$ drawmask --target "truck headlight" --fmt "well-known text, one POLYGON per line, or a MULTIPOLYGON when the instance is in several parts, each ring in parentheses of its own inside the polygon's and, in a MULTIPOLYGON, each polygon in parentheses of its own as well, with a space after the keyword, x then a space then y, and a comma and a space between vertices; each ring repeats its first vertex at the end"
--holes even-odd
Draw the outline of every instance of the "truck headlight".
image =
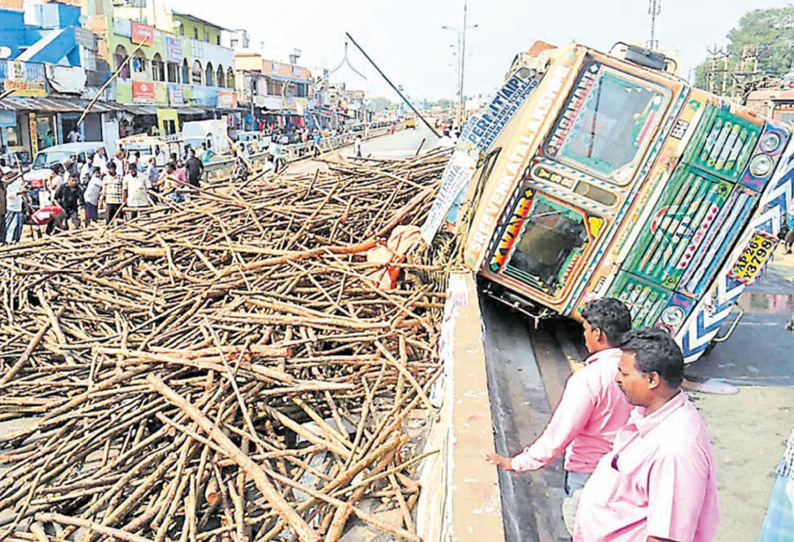
POLYGON ((774 165, 773 161, 768 155, 758 155, 751 160, 750 165, 750 173, 754 176, 760 178, 766 177, 768 175, 772 172, 774 165))
POLYGON ((766 153, 771 153, 775 151, 780 147, 781 139, 779 135, 773 132, 771 132, 764 135, 761 140, 760 144, 760 148, 766 153))
POLYGON ((667 325, 674 328, 681 324, 683 322, 685 315, 684 311, 681 307, 675 306, 668 307, 662 312, 661 317, 662 322, 667 325))

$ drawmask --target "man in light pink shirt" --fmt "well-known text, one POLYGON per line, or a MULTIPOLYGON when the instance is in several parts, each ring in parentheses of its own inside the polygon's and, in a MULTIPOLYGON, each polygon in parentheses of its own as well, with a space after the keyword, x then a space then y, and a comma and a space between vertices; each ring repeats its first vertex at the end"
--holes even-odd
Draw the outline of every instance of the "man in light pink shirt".
POLYGON ((603 457, 582 493, 577 512, 574 534, 574 542, 711 542, 715 537, 719 520, 715 463, 705 421, 680 387, 683 377, 683 357, 679 348, 667 332, 653 329, 627 333, 621 347, 623 351, 616 379, 630 403, 636 406, 626 427, 619 432, 612 451, 603 457))
POLYGON ((591 355, 585 362, 586 366, 572 375, 567 382, 562 398, 543 433, 533 444, 511 459, 494 454, 487 456, 490 461, 501 468, 509 471, 524 472, 538 470, 547 466, 567 448, 565 456, 565 492, 570 497, 576 491, 582 489, 601 458, 610 451, 617 431, 624 426, 628 418, 631 407, 626 401, 614 379, 621 353, 615 346, 620 342, 622 335, 631 329, 631 315, 626 306, 617 299, 603 298, 588 304, 581 312, 584 323, 584 334, 587 348, 591 355))

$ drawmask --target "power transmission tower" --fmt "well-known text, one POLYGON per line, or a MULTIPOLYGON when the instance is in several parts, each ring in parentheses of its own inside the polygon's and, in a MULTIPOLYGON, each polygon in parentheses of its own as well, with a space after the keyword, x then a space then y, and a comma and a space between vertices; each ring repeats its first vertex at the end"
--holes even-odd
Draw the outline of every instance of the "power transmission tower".
POLYGON ((647 48, 651 50, 659 50, 659 41, 657 38, 657 17, 659 17, 661 10, 661 6, 662 0, 649 0, 650 30, 650 39, 647 43, 647 48))

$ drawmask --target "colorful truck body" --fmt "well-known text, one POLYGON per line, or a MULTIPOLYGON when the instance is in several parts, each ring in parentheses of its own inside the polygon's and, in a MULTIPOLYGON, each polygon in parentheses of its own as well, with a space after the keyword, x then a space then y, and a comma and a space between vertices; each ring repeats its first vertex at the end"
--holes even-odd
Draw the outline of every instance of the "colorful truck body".
POLYGON ((578 45, 563 48, 535 47, 532 55, 519 55, 501 92, 484 113, 468 122, 444 179, 445 188, 423 233, 430 240, 449 209, 462 204, 464 227, 468 228, 464 259, 467 266, 479 274, 487 292, 534 317, 558 314, 577 318, 579 309, 592 297, 611 296, 624 300, 630 307, 635 327, 662 327, 674 334, 689 363, 699 358, 718 335, 744 289, 759 279, 775 250, 794 182, 790 128, 756 117, 743 108, 696 89, 676 77, 578 45))

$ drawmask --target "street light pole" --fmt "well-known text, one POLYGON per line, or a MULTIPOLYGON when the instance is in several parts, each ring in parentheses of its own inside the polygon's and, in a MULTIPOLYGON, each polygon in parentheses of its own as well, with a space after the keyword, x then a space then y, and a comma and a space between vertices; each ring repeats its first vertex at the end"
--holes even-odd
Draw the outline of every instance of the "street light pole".
POLYGON ((465 64, 466 44, 467 22, 467 0, 464 0, 464 13, 462 39, 462 43, 460 63, 461 66, 460 71, 460 107, 458 115, 458 123, 457 121, 458 130, 462 130, 462 125, 465 118, 465 108, 466 106, 464 88, 465 64))
POLYGON ((458 104, 456 118, 456 122, 458 129, 462 129, 462 125, 465 118, 465 93, 464 89, 465 79, 465 62, 466 40, 466 33, 469 28, 477 28, 479 25, 468 26, 467 15, 467 7, 468 1, 464 0, 463 24, 463 28, 462 32, 456 28, 448 26, 442 26, 442 29, 451 30, 457 34, 458 44, 458 104))

